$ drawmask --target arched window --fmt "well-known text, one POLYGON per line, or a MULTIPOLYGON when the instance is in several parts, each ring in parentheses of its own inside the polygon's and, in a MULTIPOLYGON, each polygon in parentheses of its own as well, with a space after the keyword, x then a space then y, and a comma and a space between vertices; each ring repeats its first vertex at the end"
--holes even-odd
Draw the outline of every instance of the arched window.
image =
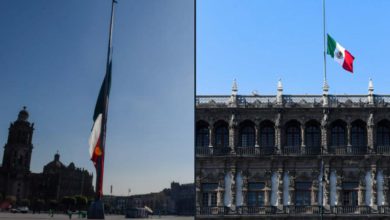
POLYGON ((201 123, 198 123, 196 131, 196 146, 199 147, 204 147, 209 146, 209 132, 208 125, 205 123, 199 122, 201 123))
POLYGON ((298 122, 294 121, 289 123, 286 125, 286 146, 300 146, 301 142, 301 136, 300 125, 298 122))
POLYGON ((313 123, 312 124, 308 124, 305 129, 305 142, 306 147, 313 148, 320 148, 321 144, 321 132, 319 126, 313 123))
POLYGON ((228 147, 229 145, 229 133, 227 124, 220 124, 216 126, 215 131, 215 147, 228 147))
POLYGON ((377 145, 380 146, 390 146, 390 122, 385 120, 378 123, 377 130, 377 145))
POLYGON ((261 124, 260 133, 260 146, 266 148, 273 148, 275 145, 275 130, 273 124, 270 122, 266 122, 261 124))
POLYGON ((334 146, 345 146, 346 144, 346 133, 345 124, 344 124, 340 121, 338 121, 334 123, 331 129, 331 144, 334 146))
POLYGON ((353 147, 363 147, 367 145, 366 132, 366 127, 363 121, 357 121, 352 123, 351 134, 351 143, 353 147))
POLYGON ((249 123, 246 123, 241 127, 240 132, 240 137, 239 139, 240 147, 254 147, 255 145, 255 130, 253 125, 249 123))

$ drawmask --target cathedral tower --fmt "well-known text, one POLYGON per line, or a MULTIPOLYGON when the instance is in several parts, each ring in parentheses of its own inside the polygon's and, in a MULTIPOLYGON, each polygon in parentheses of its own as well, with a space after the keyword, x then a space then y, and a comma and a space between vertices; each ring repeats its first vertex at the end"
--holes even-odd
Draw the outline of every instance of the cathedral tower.
POLYGON ((17 120, 10 124, 8 138, 7 142, 4 148, 3 163, 3 168, 8 174, 6 184, 5 195, 13 195, 19 198, 24 198, 27 192, 27 188, 26 181, 30 172, 30 168, 31 156, 33 147, 32 142, 32 137, 34 128, 34 124, 28 121, 29 114, 26 109, 26 107, 22 107, 24 108, 19 112, 17 120))

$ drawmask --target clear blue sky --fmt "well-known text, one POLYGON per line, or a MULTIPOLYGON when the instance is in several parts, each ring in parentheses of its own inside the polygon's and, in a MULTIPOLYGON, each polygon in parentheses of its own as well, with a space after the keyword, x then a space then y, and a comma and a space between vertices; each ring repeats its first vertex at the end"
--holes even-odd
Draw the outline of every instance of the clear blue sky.
MULTIPOLYGON (((170 186, 170 181, 193 182, 193 135, 194 23, 193 0, 117 0, 114 35, 113 74, 110 100, 106 148, 104 191, 108 194, 110 185, 114 185, 114 194, 126 195, 130 187, 133 194, 157 191, 170 186)), ((89 159, 88 140, 93 121, 92 117, 99 89, 105 72, 111 0, 64 0, 60 1, 44 0, 0 0, 0 24, 1 30, 0 40, 0 145, 5 146, 9 123, 15 120, 20 109, 26 104, 30 113, 30 121, 35 123, 35 130, 33 140, 34 145, 31 168, 33 172, 41 172, 44 165, 53 159, 55 152, 59 150, 62 162, 67 165, 72 161, 79 167, 94 171, 93 166, 89 159)), ((2 159, 3 147, 0 155, 2 159)))
MULTIPOLYGON (((275 0, 271 1, 261 0, 197 0, 197 94, 230 94, 233 79, 237 78, 239 94, 251 94, 252 90, 257 90, 259 94, 276 94, 277 79, 282 78, 285 94, 321 94, 323 79, 323 39, 322 0, 275 0)), ((354 71, 353 75, 346 71, 334 61, 327 57, 328 80, 331 94, 367 94, 368 80, 372 76, 376 94, 390 94, 390 64, 388 60, 390 49, 390 30, 389 26, 390 16, 390 0, 326 0, 326 31, 337 41, 355 56, 354 71)))

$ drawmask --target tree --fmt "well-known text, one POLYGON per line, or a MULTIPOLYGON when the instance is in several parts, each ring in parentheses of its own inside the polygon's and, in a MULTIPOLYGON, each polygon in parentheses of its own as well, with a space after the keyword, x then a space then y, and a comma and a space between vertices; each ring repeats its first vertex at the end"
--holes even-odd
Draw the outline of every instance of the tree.
POLYGON ((5 200, 11 204, 13 207, 15 205, 16 201, 16 197, 14 196, 7 196, 5 200))

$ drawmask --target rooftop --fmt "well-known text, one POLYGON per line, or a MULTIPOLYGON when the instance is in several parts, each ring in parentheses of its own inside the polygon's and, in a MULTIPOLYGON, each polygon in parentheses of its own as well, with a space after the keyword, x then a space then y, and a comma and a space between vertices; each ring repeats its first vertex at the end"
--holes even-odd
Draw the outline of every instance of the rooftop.
POLYGON ((346 108, 377 107, 390 107, 390 95, 379 95, 373 93, 374 89, 372 81, 370 78, 368 89, 368 94, 364 95, 342 95, 328 94, 329 87, 324 83, 323 94, 321 95, 299 95, 283 94, 283 87, 280 79, 278 82, 276 95, 261 95, 254 93, 251 95, 238 95, 238 89, 236 81, 234 79, 231 95, 200 95, 196 96, 196 108, 225 108, 229 107, 236 108, 259 108, 282 107, 291 108, 295 107, 302 108, 325 107, 336 108, 346 108))

